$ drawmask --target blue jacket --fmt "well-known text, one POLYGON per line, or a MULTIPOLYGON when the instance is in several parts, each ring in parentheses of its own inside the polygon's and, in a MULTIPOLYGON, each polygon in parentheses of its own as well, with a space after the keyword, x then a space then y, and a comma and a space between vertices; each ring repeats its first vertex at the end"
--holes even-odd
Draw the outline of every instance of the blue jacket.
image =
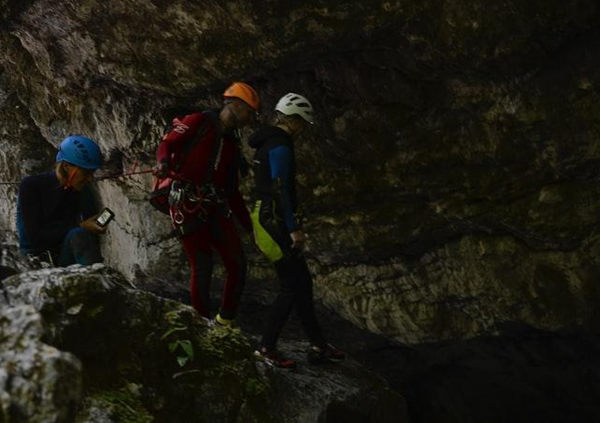
POLYGON ((294 147, 291 137, 281 127, 269 126, 259 130, 253 134, 249 140, 249 145, 256 150, 253 161, 255 184, 255 199, 275 203, 275 213, 278 218, 282 219, 288 231, 293 232, 299 229, 299 224, 295 216, 297 209, 296 182, 296 171, 294 151, 294 147))

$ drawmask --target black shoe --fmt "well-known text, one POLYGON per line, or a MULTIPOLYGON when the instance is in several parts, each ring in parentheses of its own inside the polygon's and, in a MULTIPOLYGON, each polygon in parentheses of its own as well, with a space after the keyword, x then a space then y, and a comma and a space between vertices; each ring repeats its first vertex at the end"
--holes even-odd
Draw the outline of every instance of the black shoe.
POLYGON ((310 364, 320 364, 329 362, 334 363, 338 363, 344 361, 346 358, 346 354, 342 351, 330 344, 326 344, 320 347, 318 346, 312 346, 310 350, 307 353, 307 359, 310 364))

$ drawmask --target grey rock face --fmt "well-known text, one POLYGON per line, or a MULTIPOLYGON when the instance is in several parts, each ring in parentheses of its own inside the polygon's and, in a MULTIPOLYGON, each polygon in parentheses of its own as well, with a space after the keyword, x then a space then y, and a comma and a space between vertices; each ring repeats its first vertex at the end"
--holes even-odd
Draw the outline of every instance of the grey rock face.
POLYGON ((411 265, 391 260, 382 265, 322 266, 318 270, 322 299, 356 324, 404 343, 417 344, 445 340, 473 338, 485 334, 500 334, 505 325, 518 322, 537 329, 555 331, 587 331, 595 328, 598 292, 593 276, 586 268, 595 260, 592 253, 596 241, 591 239, 575 252, 533 252, 518 243, 512 238, 464 237, 461 241, 450 243, 429 253, 411 265))
POLYGON ((77 408, 82 397, 82 370, 80 360, 72 354, 58 350, 42 341, 44 333, 42 317, 32 306, 20 305, 13 307, 0 306, 0 422, 26 422, 37 423, 73 421, 77 408))
MULTIPOLYGON (((304 363, 305 344, 283 345, 286 351, 303 361, 304 368, 297 373, 287 373, 265 368, 263 363, 255 363, 249 342, 240 331, 207 326, 192 308, 135 289, 117 272, 102 265, 88 267, 74 266, 64 269, 49 269, 20 274, 7 279, 1 285, 9 313, 0 319, 10 337, 0 339, 0 348, 13 351, 0 355, 0 372, 16 372, 10 368, 23 356, 17 375, 44 363, 47 374, 28 379, 24 389, 13 383, 4 398, 6 414, 13 403, 20 404, 32 417, 50 415, 49 404, 31 403, 32 392, 46 392, 53 404, 65 405, 56 412, 58 417, 31 421, 68 421, 78 409, 77 421, 192 421, 297 422, 338 421, 345 416, 380 415, 379 421, 408 421, 403 397, 388 388, 383 380, 351 361, 338 366, 307 367, 304 363), (74 361, 78 383, 67 396, 61 384, 72 376, 61 368, 65 356, 74 361), (42 337, 48 343, 73 354, 61 353, 52 346, 16 348, 23 339, 42 337), (12 326, 27 328, 24 336, 12 326)), ((29 415, 13 417, 15 422, 28 421, 29 415)))
POLYGON ((0 200, 0 243, 10 242, 14 244, 16 237, 16 202, 18 190, 18 182, 24 177, 30 174, 50 170, 52 161, 56 152, 42 137, 37 127, 30 116, 27 106, 19 100, 17 95, 11 91, 6 91, 0 72, 0 119, 2 126, 0 133, 0 200))
POLYGON ((307 343, 293 342, 283 343, 281 353, 301 364, 295 372, 273 370, 260 363, 259 370, 269 378, 271 384, 270 399, 272 404, 278 404, 277 408, 282 421, 299 422, 335 422, 339 421, 360 422, 398 422, 409 421, 407 414, 405 401, 394 391, 386 389, 371 390, 370 385, 378 386, 380 382, 374 375, 352 361, 337 365, 311 366, 306 365, 306 357, 307 343))
MULTIPOLYGON (((52 166, 52 148, 69 133, 83 133, 97 139, 118 170, 150 165, 164 126, 178 107, 218 105, 221 91, 231 79, 247 79, 260 90, 267 119, 278 97, 289 91, 302 92, 315 103, 317 130, 297 143, 301 203, 305 209, 319 296, 356 323, 404 342, 466 338, 494 332, 499 322, 516 321, 547 329, 586 327, 591 307, 566 310, 556 296, 566 293, 571 307, 582 305, 582 293, 594 291, 598 257, 586 251, 598 251, 598 61, 587 40, 597 21, 586 1, 521 3, 513 0, 498 8, 484 1, 453 5, 440 3, 305 2, 303 6, 231 2, 217 9, 212 3, 91 1, 85 2, 40 0, 27 2, 5 1, 0 59, 1 180, 17 180, 27 173, 52 166)), ((102 244, 107 263, 131 277, 146 273, 166 279, 186 279, 183 254, 176 241, 156 243, 169 229, 168 220, 154 212, 144 200, 152 179, 139 176, 97 183, 100 200, 118 213, 102 244)), ((14 245, 14 186, 0 186, 6 200, 0 201, 1 240, 14 245)))

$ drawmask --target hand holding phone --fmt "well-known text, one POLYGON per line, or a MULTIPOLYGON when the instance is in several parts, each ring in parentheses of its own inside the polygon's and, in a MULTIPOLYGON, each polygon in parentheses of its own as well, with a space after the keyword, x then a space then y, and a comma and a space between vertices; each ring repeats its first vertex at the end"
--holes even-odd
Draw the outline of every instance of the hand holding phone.
POLYGON ((96 217, 95 222, 99 227, 104 228, 107 226, 110 221, 114 218, 115 214, 108 208, 106 208, 96 217))

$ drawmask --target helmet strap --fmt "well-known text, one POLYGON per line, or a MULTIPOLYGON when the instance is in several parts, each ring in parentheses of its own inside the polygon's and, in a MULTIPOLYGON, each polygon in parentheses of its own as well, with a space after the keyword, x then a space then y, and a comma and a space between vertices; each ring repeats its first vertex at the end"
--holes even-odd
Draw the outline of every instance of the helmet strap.
POLYGON ((284 129, 284 131, 288 133, 290 137, 294 138, 299 132, 299 129, 294 129, 290 124, 282 122, 277 125, 278 126, 283 129, 284 129))
POLYGON ((234 128, 238 128, 239 119, 238 114, 235 109, 235 107, 232 107, 230 110, 232 114, 233 118, 233 126, 234 128))
POLYGON ((302 132, 303 127, 301 126, 297 126, 296 129, 293 130, 292 136, 293 138, 295 137, 302 132))
POLYGON ((79 169, 77 166, 72 165, 72 169, 69 172, 67 179, 63 188, 65 190, 73 188, 73 187, 72 183, 79 169))

